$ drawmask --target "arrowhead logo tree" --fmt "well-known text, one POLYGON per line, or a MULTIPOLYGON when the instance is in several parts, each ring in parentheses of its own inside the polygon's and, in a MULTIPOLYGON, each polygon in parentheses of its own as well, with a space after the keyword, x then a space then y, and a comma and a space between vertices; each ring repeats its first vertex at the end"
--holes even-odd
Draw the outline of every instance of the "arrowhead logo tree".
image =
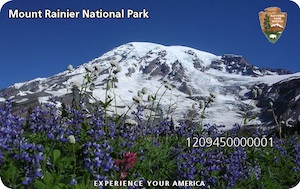
POLYGON ((286 26, 287 18, 287 13, 283 12, 281 12, 281 9, 277 7, 270 7, 265 9, 265 12, 261 11, 259 14, 259 17, 261 28, 263 32, 267 38, 271 43, 275 43, 279 39, 283 32, 286 26))

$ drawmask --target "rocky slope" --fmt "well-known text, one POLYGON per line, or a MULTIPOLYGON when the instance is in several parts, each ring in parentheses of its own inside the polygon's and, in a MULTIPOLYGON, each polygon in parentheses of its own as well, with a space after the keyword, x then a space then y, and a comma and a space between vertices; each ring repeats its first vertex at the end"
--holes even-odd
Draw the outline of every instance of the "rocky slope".
MULTIPOLYGON (((157 92, 158 97, 162 96, 160 109, 166 115, 172 116, 176 122, 185 119, 202 112, 198 107, 202 99, 206 103, 212 94, 216 94, 216 98, 205 111, 204 123, 223 125, 230 129, 234 123, 242 123, 245 118, 256 117, 246 124, 251 125, 274 125, 274 120, 270 111, 269 101, 273 102, 273 109, 280 119, 290 125, 298 125, 300 112, 300 73, 293 73, 280 69, 259 68, 249 63, 244 57, 236 55, 225 55, 219 56, 187 47, 179 46, 166 46, 150 43, 135 42, 122 45, 89 62, 77 67, 71 73, 67 70, 48 78, 41 78, 21 83, 17 83, 10 87, 0 90, 0 95, 9 97, 14 103, 15 109, 26 108, 47 102, 48 98, 53 95, 58 97, 58 99, 70 104, 72 100, 72 88, 74 84, 81 85, 87 70, 92 70, 96 67, 100 70, 93 81, 93 90, 87 89, 87 93, 91 94, 94 98, 89 99, 90 103, 98 100, 104 101, 107 82, 111 77, 110 71, 112 62, 119 64, 120 69, 116 76, 114 90, 109 90, 110 97, 116 95, 117 110, 118 114, 126 112, 129 106, 133 103, 132 99, 143 87, 147 88, 147 93, 143 97, 142 105, 146 108, 146 114, 151 111, 147 99, 147 95, 153 95, 157 92), (166 78, 173 89, 169 90, 162 85, 166 78)), ((199 115, 194 117, 192 121, 199 121, 199 115)), ((4 98, 0 96, 0 104, 4 102, 4 98)), ((115 106, 110 110, 115 112, 115 106)))

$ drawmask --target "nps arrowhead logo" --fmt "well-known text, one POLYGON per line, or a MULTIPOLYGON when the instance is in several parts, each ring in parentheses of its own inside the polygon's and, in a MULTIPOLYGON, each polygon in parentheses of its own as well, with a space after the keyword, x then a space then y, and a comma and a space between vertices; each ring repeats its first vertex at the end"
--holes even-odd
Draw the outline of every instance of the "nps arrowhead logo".
POLYGON ((283 32, 286 26, 287 18, 287 13, 283 12, 281 12, 281 9, 277 7, 270 7, 265 9, 265 12, 261 11, 259 14, 259 17, 261 28, 263 32, 267 38, 271 43, 275 43, 279 39, 283 32))

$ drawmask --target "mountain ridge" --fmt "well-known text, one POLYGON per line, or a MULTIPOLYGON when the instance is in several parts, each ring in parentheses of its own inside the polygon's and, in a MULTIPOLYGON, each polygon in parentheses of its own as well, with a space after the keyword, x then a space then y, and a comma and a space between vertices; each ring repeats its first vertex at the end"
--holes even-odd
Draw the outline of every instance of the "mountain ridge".
MULTIPOLYGON (((178 120, 182 120, 187 116, 187 112, 192 111, 192 105, 195 104, 199 105, 199 100, 207 100, 211 93, 217 94, 216 100, 206 111, 204 123, 226 125, 226 128, 230 128, 236 122, 241 123, 244 118, 244 111, 250 112, 248 116, 258 115, 256 119, 251 121, 251 124, 257 125, 270 124, 269 116, 260 117, 263 115, 267 105, 261 102, 262 99, 267 100, 267 97, 261 98, 252 98, 252 93, 256 86, 260 86, 265 95, 272 86, 279 82, 292 77, 300 79, 300 73, 294 73, 281 69, 274 69, 260 68, 249 63, 243 56, 230 54, 219 56, 209 53, 188 47, 180 46, 166 46, 152 43, 140 42, 131 42, 115 48, 99 57, 77 67, 71 73, 67 70, 47 78, 39 78, 21 83, 17 83, 7 88, 0 90, 0 95, 4 96, 4 94, 9 98, 17 105, 27 108, 29 104, 37 105, 41 103, 45 103, 50 96, 56 96, 64 100, 70 101, 72 91, 71 86, 75 83, 81 85, 86 71, 98 65, 101 71, 94 82, 96 88, 92 91, 86 91, 97 99, 102 101, 105 94, 104 88, 109 76, 109 70, 111 66, 110 62, 116 62, 121 66, 121 71, 117 75, 117 82, 114 90, 118 95, 117 104, 121 107, 125 107, 132 102, 132 98, 144 87, 148 88, 149 94, 154 94, 158 88, 162 85, 164 79, 168 79, 173 89, 164 93, 162 91, 157 94, 165 96, 161 99, 162 111, 167 112, 171 103, 174 110, 171 115, 178 120), (262 106, 256 106, 257 103, 262 106)), ((293 120, 295 120, 299 113, 296 107, 297 113, 293 114, 293 120)), ((293 98, 295 99, 300 92, 296 91, 293 98)), ((119 108, 117 112, 121 113, 126 110, 119 108)), ((5 100, 1 97, 0 103, 5 100)), ((294 104, 299 102, 298 98, 294 104)), ((289 80, 296 84, 294 80, 289 80)), ((146 104, 145 98, 143 103, 146 104)))

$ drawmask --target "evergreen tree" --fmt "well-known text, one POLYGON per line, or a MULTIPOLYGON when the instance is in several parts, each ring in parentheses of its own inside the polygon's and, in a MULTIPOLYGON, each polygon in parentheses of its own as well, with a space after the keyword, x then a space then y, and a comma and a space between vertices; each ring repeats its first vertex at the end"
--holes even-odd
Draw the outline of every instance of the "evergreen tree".
POLYGON ((269 18, 268 14, 266 14, 264 20, 264 28, 267 33, 268 31, 271 27, 270 22, 270 16, 269 18))

